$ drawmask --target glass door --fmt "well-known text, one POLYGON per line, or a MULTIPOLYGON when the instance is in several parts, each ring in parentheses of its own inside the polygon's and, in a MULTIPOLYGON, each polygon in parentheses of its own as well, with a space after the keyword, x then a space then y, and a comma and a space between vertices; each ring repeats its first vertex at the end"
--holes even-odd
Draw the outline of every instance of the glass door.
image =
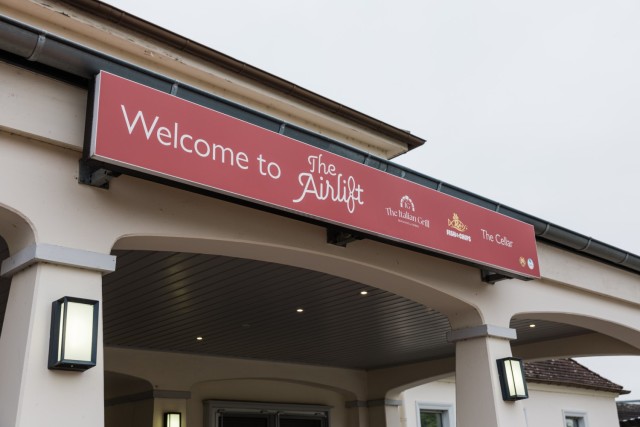
POLYGON ((218 416, 218 421, 217 425, 220 427, 271 427, 269 424, 269 416, 261 414, 233 413, 220 413, 218 416))

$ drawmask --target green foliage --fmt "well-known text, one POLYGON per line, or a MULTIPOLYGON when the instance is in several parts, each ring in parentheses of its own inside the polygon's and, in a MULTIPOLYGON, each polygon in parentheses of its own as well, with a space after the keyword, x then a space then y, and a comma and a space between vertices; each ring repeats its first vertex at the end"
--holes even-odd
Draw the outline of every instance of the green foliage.
POLYGON ((442 427, 442 423, 441 414, 436 412, 420 411, 420 427, 442 427))

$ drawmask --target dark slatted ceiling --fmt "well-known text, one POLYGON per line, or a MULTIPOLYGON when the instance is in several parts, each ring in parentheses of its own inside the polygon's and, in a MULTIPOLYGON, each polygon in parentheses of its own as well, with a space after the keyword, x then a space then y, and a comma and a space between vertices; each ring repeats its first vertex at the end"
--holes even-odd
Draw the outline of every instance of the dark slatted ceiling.
POLYGON ((550 339, 555 339, 564 338, 591 332, 591 331, 565 324, 548 321, 542 321, 534 319, 512 319, 509 327, 516 329, 518 337, 516 344, 524 344, 542 341, 550 339), (534 327, 530 327, 533 323, 534 327))
POLYGON ((153 349, 359 368, 366 368, 438 357, 453 351, 452 345, 446 342, 447 319, 435 311, 401 297, 348 280, 304 269, 252 260, 197 254, 127 251, 118 253, 118 270, 104 278, 104 308, 105 344, 153 349), (363 290, 370 292, 365 297, 359 293, 363 290), (197 341, 196 336, 203 336, 205 340, 197 341))
MULTIPOLYGON (((445 340, 450 323, 440 313, 397 295, 338 277, 289 266, 222 256, 167 252, 119 251, 117 271, 104 277, 104 331, 106 345, 302 363, 366 369, 406 363, 453 355, 455 347, 445 340), (297 308, 304 308, 304 313, 296 313, 297 308), (363 290, 369 291, 365 297, 359 293, 363 290)), ((514 323, 522 342, 585 332, 570 326, 541 322, 535 331, 529 328, 529 320, 519 320, 514 323)))

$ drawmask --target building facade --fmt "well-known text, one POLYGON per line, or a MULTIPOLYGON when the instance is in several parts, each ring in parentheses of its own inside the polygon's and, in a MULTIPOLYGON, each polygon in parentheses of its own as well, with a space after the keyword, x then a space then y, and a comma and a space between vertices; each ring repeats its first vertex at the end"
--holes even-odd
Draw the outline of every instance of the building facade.
MULTIPOLYGON (((615 399, 629 392, 571 359, 557 359, 526 363, 525 369, 529 394, 529 399, 522 401, 524 415, 528 426, 558 426, 569 427, 606 426, 615 427, 619 425, 615 399)), ((452 427, 456 425, 455 416, 455 376, 441 380, 431 382, 403 392, 404 419, 407 427, 452 427)))
MULTIPOLYGON (((583 355, 638 354, 640 347, 640 257, 393 164, 390 159, 423 144, 421 139, 97 1, 6 0, 0 4, 0 299, 0 426, 64 425, 69 426, 161 426, 165 413, 180 413, 182 426, 267 425, 398 426, 403 418, 402 391, 454 375, 457 426, 526 426, 524 403, 503 401, 495 360, 513 355, 528 360, 583 355), (525 256, 513 268, 413 243, 414 231, 437 226, 422 197, 398 197, 365 227, 348 223, 355 208, 366 203, 359 195, 359 173, 393 187, 366 187, 367 198, 389 193, 396 185, 453 204, 440 223, 451 231, 444 242, 469 243, 475 216, 460 216, 459 206, 518 229, 529 226, 537 255, 525 256), (190 176, 177 179, 92 151, 94 135, 117 126, 102 116, 103 96, 114 97, 121 128, 143 138, 143 146, 175 155, 207 158, 223 178, 253 168, 256 179, 228 179, 229 188, 215 191, 190 176), (81 372, 48 369, 52 324, 52 303, 66 296, 98 302, 96 366, 81 372), (323 171, 314 191, 301 174, 302 196, 336 203, 322 213, 301 211, 272 201, 279 193, 289 155, 314 149, 306 174, 323 171), (212 110, 222 121, 233 119, 231 130, 221 125, 222 139, 213 141, 195 131, 211 132, 206 121, 193 119, 212 110), (138 90, 162 99, 125 112, 131 95, 138 90), (261 136, 240 151, 229 146, 239 132, 261 136), (401 237, 374 228, 390 218, 405 227, 401 237), (259 150, 287 143, 280 164, 259 150), (182 106, 174 113, 145 113, 165 102, 182 106), (342 165, 354 166, 353 182, 339 174, 342 165), (107 74, 135 85, 107 86, 107 74), (245 187, 239 195, 234 189, 239 182, 245 187)), ((486 230, 472 238, 508 251, 513 241, 486 230)), ((162 167, 185 166, 168 156, 162 167)))

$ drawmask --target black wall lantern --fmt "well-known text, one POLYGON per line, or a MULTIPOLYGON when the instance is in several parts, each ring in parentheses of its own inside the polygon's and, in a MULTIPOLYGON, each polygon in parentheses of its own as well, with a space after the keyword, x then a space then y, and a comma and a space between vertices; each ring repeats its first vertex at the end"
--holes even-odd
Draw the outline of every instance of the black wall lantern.
POLYGON ((53 369, 83 371, 96 365, 98 321, 98 301, 76 298, 67 296, 53 302, 52 309, 48 368, 53 369))
POLYGON ((503 398, 506 401, 514 401, 528 398, 528 391, 525 379, 524 365, 521 359, 510 357, 497 360, 498 370, 503 398))

